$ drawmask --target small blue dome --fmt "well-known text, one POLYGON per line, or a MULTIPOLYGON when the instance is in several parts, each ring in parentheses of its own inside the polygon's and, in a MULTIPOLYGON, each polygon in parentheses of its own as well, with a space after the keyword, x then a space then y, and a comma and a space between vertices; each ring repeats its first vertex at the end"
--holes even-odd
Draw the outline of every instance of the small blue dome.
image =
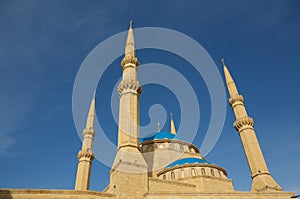
POLYGON ((205 164, 211 164, 205 160, 198 158, 182 158, 184 159, 180 159, 175 161, 167 166, 166 168, 170 168, 175 166, 187 164, 192 164, 196 163, 205 164))
POLYGON ((175 135, 170 132, 158 132, 153 135, 145 138, 141 138, 140 141, 141 142, 152 140, 156 140, 169 139, 173 139, 182 140, 178 138, 179 137, 175 135))

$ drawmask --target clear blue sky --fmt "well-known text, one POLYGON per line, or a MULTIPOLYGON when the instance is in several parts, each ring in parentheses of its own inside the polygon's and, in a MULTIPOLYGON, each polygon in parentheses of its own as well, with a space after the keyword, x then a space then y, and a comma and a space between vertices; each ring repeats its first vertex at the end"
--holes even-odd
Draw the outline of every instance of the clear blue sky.
MULTIPOLYGON (((256 131, 271 174, 285 190, 300 192, 299 173, 300 163, 300 136, 299 117, 300 103, 299 79, 300 69, 299 63, 300 47, 300 2, 296 1, 222 1, 186 1, 179 3, 172 1, 106 1, 2 1, 0 3, 0 158, 0 187, 17 188, 73 189, 77 164, 77 153, 82 145, 75 128, 72 115, 72 91, 76 74, 83 60, 92 49, 102 41, 115 34, 127 29, 129 20, 134 19, 134 27, 162 27, 177 30, 196 40, 206 49, 221 71, 220 59, 224 57, 245 99, 249 114, 255 119, 256 131)), ((212 152, 207 156, 207 160, 225 168, 232 179, 237 190, 250 190, 251 185, 250 174, 239 137, 232 126, 234 118, 231 110, 228 106, 226 121, 221 137, 212 152)), ((210 103, 208 93, 203 82, 190 71, 187 63, 175 56, 165 52, 147 50, 136 53, 141 63, 155 62, 169 65, 182 72, 194 87, 199 86, 197 95, 201 103, 201 117, 200 128, 194 144, 200 147, 203 137, 202 131, 206 130, 210 116, 210 103), (186 64, 186 69, 179 68, 186 64)), ((152 104, 159 103, 165 106, 167 112, 174 112, 174 118, 178 125, 180 112, 177 103, 168 103, 174 96, 162 87, 146 86, 141 97, 141 124, 149 122, 148 109, 152 104)), ((101 103, 109 103, 110 97, 105 94, 110 92, 121 73, 120 57, 108 69, 100 82, 105 82, 105 86, 97 89, 97 107, 101 103)), ((91 190, 103 190, 108 182, 109 168, 94 160, 91 183, 91 190)), ((109 109, 97 110, 97 114, 109 138, 116 143, 117 127, 113 120, 109 109)))

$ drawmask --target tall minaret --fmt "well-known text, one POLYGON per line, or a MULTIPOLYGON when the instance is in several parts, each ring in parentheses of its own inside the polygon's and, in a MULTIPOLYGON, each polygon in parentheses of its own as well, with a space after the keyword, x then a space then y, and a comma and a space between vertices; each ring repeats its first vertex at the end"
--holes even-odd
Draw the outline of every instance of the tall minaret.
POLYGON ((141 198, 147 192, 148 184, 148 179, 147 164, 140 150, 140 95, 142 90, 137 78, 138 60, 135 54, 135 46, 132 25, 132 21, 130 21, 130 26, 128 32, 125 50, 125 55, 121 63, 122 69, 122 79, 118 87, 118 91, 120 96, 118 132, 118 144, 117 153, 110 174, 110 184, 107 191, 115 194, 122 198, 141 198), (121 195, 127 193, 130 195, 121 195))
POLYGON ((251 173, 252 179, 252 191, 282 191, 282 189, 272 177, 269 172, 266 164, 258 141, 254 129, 254 123, 253 119, 248 116, 246 109, 244 105, 244 98, 239 94, 236 86, 234 81, 229 72, 225 64, 224 59, 222 59, 224 70, 225 77, 228 90, 230 97, 229 102, 234 112, 236 119, 234 123, 234 127, 238 132, 240 136, 245 153, 251 173))
POLYGON ((137 78, 137 71, 139 63, 137 58, 135 55, 135 48, 134 37, 132 27, 132 21, 130 21, 130 25, 128 33, 126 45, 125 50, 125 56, 121 62, 122 70, 122 80, 118 87, 118 91, 120 96, 119 117, 118 142, 118 149, 125 147, 132 147, 139 148, 140 126, 139 100, 139 96, 141 93, 141 88, 137 78))
POLYGON ((94 125, 95 115, 95 93, 92 100, 89 111, 86 124, 86 128, 84 129, 82 134, 83 136, 82 149, 79 151, 78 156, 78 160, 79 160, 76 178, 75 190, 89 190, 90 179, 91 167, 93 158, 94 160, 94 155, 92 151, 94 137, 95 135, 94 125))

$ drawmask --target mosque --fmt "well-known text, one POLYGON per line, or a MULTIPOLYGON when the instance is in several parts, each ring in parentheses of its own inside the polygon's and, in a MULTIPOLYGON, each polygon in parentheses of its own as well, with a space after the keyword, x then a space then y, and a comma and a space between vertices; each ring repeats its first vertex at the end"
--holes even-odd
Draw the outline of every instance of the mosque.
POLYGON ((234 126, 240 137, 251 173, 252 181, 251 191, 247 192, 235 190, 232 181, 228 177, 225 169, 207 160, 201 155, 201 151, 196 146, 177 137, 176 130, 172 116, 170 123, 170 132, 162 132, 158 129, 157 133, 150 137, 140 139, 140 108, 139 97, 142 91, 137 74, 139 63, 135 53, 135 44, 132 23, 130 23, 125 50, 125 55, 121 63, 122 69, 122 80, 117 88, 120 96, 118 135, 118 147, 115 159, 110 172, 110 184, 101 192, 89 190, 91 167, 94 155, 92 146, 95 134, 94 126, 95 114, 95 97, 92 99, 85 128, 82 133, 83 137, 82 147, 78 154, 78 165, 75 186, 75 190, 44 190, 22 189, 0 189, 0 198, 7 199, 43 198, 82 199, 119 198, 142 198, 153 199, 164 198, 168 199, 179 198, 186 199, 199 198, 211 199, 215 198, 224 199, 264 199, 268 198, 277 199, 296 197, 294 192, 284 192, 282 187, 275 181, 269 171, 255 133, 253 119, 248 116, 244 103, 244 97, 238 93, 236 85, 223 60, 224 74, 230 98, 229 102, 236 118, 234 126))

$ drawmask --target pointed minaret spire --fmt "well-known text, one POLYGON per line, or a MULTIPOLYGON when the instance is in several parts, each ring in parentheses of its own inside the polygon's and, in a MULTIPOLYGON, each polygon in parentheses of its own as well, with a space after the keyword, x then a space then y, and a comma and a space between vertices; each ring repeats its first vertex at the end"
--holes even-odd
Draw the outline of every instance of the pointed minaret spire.
POLYGON ((94 126, 95 116, 95 92, 94 92, 87 118, 86 127, 83 131, 82 136, 83 134, 82 148, 78 153, 78 159, 79 161, 77 171, 76 179, 75 190, 89 190, 90 178, 92 161, 94 158, 94 153, 92 152, 93 142, 95 134, 94 126))
POLYGON ((240 95, 239 94, 237 88, 233 79, 225 63, 224 57, 223 59, 222 57, 221 61, 223 65, 224 73, 226 81, 227 87, 228 87, 228 91, 231 97, 236 96, 240 95))
POLYGON ((91 103, 87 119, 86 125, 86 129, 94 129, 95 113, 95 91, 91 102, 91 103))
POLYGON ((247 159, 251 174, 252 178, 252 191, 255 192, 266 191, 264 192, 282 191, 282 189, 272 177, 268 169, 258 141, 256 135, 254 128, 254 120, 248 116, 244 103, 244 99, 238 92, 235 84, 224 62, 224 59, 222 59, 224 69, 224 73, 229 94, 230 94, 229 102, 233 110, 236 120, 234 124, 235 129, 238 131, 244 150, 247 159))
POLYGON ((170 130, 172 134, 176 135, 177 134, 174 122, 172 115, 172 113, 170 113, 170 130))
POLYGON ((127 39, 125 49, 125 57, 130 58, 135 58, 135 47, 134 36, 132 26, 132 20, 130 21, 130 25, 129 27, 127 39))

